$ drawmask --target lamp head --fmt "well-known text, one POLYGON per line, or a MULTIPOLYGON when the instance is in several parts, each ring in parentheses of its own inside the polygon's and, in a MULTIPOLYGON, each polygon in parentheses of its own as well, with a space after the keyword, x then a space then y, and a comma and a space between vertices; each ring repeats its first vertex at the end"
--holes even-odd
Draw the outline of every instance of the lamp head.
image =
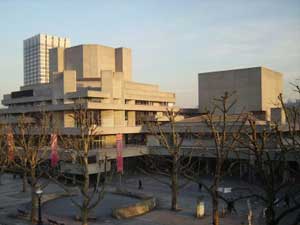
POLYGON ((43 194, 43 190, 39 187, 36 191, 36 193, 39 197, 40 196, 43 194))

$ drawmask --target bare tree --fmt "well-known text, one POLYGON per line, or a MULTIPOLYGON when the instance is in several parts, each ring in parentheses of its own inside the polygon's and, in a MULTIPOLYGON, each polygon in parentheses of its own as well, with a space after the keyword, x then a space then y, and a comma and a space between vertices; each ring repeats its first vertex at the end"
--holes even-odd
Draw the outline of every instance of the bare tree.
POLYGON ((4 127, 0 125, 0 186, 2 183, 2 176, 5 170, 6 169, 8 164, 8 160, 7 147, 5 139, 6 135, 5 134, 4 127))
POLYGON ((23 172, 24 177, 23 178, 23 189, 29 179, 29 184, 31 188, 31 221, 33 224, 37 217, 37 198, 36 191, 39 186, 40 188, 39 180, 42 175, 41 170, 38 168, 48 159, 47 155, 49 152, 47 146, 49 146, 49 140, 48 136, 49 128, 49 114, 41 113, 34 117, 24 114, 19 116, 17 125, 13 127, 14 132, 15 136, 14 140, 15 144, 15 162, 16 168, 21 169, 23 172))
MULTIPOLYGON (((105 193, 105 189, 111 177, 108 176, 107 167, 108 160, 106 156, 105 156, 97 162, 98 164, 98 169, 96 181, 94 184, 93 188, 91 188, 91 182, 89 166, 89 162, 92 157, 96 158, 95 150, 93 152, 93 145, 95 136, 100 134, 95 125, 94 119, 91 115, 87 109, 80 105, 74 110, 73 117, 79 131, 78 135, 69 135, 67 136, 61 135, 60 138, 63 143, 65 149, 69 149, 71 153, 73 160, 77 166, 83 179, 81 180, 76 180, 82 199, 78 200, 71 197, 72 202, 81 212, 81 217, 82 225, 87 225, 91 211, 98 205, 103 198, 105 193), (102 173, 100 169, 104 167, 104 172, 102 173)), ((68 192, 70 191, 60 183, 60 185, 68 192)))
POLYGON ((149 175, 153 178, 162 183, 168 186, 171 190, 171 210, 175 211, 179 209, 178 204, 178 196, 179 190, 185 186, 188 182, 179 183, 179 177, 183 175, 183 171, 187 170, 191 166, 192 152, 184 153, 182 149, 182 144, 185 136, 187 135, 188 131, 186 130, 180 133, 176 128, 176 119, 179 114, 173 110, 167 110, 166 112, 168 120, 168 123, 162 125, 157 121, 153 123, 148 123, 147 126, 150 132, 164 149, 159 149, 163 152, 157 152, 157 154, 146 156, 145 161, 145 169, 141 169, 142 172, 149 175), (160 179, 157 175, 163 176, 168 178, 169 180, 160 179))
POLYGON ((234 200, 227 200, 219 193, 219 189, 222 178, 236 163, 236 161, 232 163, 228 163, 230 154, 238 156, 238 151, 235 151, 239 144, 238 140, 242 137, 242 133, 249 115, 245 113, 241 113, 236 115, 230 115, 233 108, 237 101, 234 97, 234 93, 225 92, 223 96, 214 100, 212 109, 207 111, 206 115, 203 115, 204 121, 204 131, 199 131, 198 138, 201 146, 201 137, 204 135, 208 135, 213 142, 213 149, 207 149, 207 146, 202 146, 204 150, 209 151, 215 159, 215 166, 213 170, 212 182, 208 185, 200 181, 202 171, 192 170, 185 174, 186 177, 202 185, 207 190, 211 197, 212 203, 212 225, 219 225, 219 200, 222 199, 228 204, 232 204, 236 201, 246 197, 240 197, 234 200))
MULTIPOLYGON (((265 224, 270 225, 277 225, 285 221, 285 225, 290 221, 289 217, 297 212, 300 214, 300 186, 296 181, 295 177, 299 172, 299 168, 294 168, 289 165, 289 160, 299 160, 300 146, 300 133, 299 126, 300 110, 295 106, 289 108, 284 104, 282 95, 280 95, 279 99, 286 117, 286 124, 280 124, 276 123, 272 126, 264 126, 263 128, 256 124, 256 121, 249 118, 248 122, 250 125, 246 140, 244 140, 245 145, 249 150, 249 154, 252 159, 250 165, 250 166, 255 173, 256 181, 249 192, 262 201, 265 207, 265 224)), ((296 86, 299 94, 300 87, 296 86)))
POLYGON ((276 128, 264 129, 263 131, 259 131, 254 121, 249 120, 251 130, 249 134, 249 139, 250 143, 248 146, 252 160, 250 164, 251 169, 255 172, 256 182, 252 186, 251 193, 263 202, 265 206, 265 223, 268 225, 278 225, 282 219, 300 208, 300 203, 297 199, 300 195, 299 186, 294 179, 285 179, 285 173, 289 173, 292 178, 297 171, 295 171, 288 167, 288 155, 299 154, 299 150, 293 151, 296 149, 288 149, 279 145, 275 146, 269 146, 274 143, 282 142, 282 132, 276 128), (284 202, 287 206, 282 206, 284 202))

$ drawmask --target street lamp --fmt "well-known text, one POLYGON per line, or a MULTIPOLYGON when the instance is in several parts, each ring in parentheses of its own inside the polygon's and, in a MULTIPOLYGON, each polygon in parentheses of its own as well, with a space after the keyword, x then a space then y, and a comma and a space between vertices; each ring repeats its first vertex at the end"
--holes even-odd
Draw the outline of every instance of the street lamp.
POLYGON ((43 225, 42 219, 41 204, 41 197, 43 193, 43 190, 39 187, 36 191, 36 193, 38 197, 38 224, 36 225, 43 225))

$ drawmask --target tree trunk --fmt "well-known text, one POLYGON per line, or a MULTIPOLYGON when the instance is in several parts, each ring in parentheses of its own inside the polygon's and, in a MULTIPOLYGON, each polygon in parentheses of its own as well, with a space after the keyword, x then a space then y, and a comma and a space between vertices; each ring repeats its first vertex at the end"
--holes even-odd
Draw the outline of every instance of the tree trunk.
POLYGON ((175 211, 178 210, 178 188, 177 179, 176 175, 172 175, 172 202, 171 209, 175 211))
POLYGON ((22 192, 27 192, 27 172, 25 172, 23 173, 22 186, 22 192))
MULTIPOLYGON (((36 220, 37 220, 37 214, 38 202, 38 198, 36 192, 37 185, 36 178, 35 168, 32 168, 31 171, 30 176, 31 174, 31 221, 33 225, 36 220)), ((26 178, 27 180, 27 175, 26 178)))
POLYGON ((89 186, 90 184, 88 166, 88 154, 87 147, 86 147, 83 161, 84 173, 84 183, 82 188, 83 188, 82 190, 84 194, 83 196, 82 211, 81 209, 82 217, 82 225, 86 225, 88 224, 89 208, 88 210, 89 197, 88 199, 89 191, 89 186))
POLYGON ((83 209, 82 207, 81 213, 82 225, 88 225, 88 211, 86 207, 84 207, 83 209))
POLYGON ((221 175, 221 168, 222 162, 218 160, 217 159, 216 164, 215 173, 213 179, 212 197, 212 211, 213 219, 212 217, 213 223, 213 225, 219 225, 219 206, 218 208, 219 202, 219 198, 218 193, 219 183, 221 175))
POLYGON ((2 185, 2 179, 3 173, 1 168, 0 173, 0 185, 2 185))
POLYGON ((175 155, 173 158, 172 170, 171 179, 171 188, 172 194, 171 205, 171 209, 174 211, 178 210, 178 176, 177 159, 175 155))
POLYGON ((278 223, 275 223, 275 213, 274 208, 273 206, 269 206, 267 209, 266 214, 266 225, 275 225, 278 223))
POLYGON ((213 210, 213 225, 219 225, 219 217, 218 202, 218 197, 215 189, 213 194, 212 198, 213 196, 212 202, 213 208, 212 212, 213 210))
POLYGON ((34 224, 35 222, 36 220, 37 222, 37 216, 38 200, 37 196, 35 192, 35 187, 32 187, 31 194, 31 223, 34 224))

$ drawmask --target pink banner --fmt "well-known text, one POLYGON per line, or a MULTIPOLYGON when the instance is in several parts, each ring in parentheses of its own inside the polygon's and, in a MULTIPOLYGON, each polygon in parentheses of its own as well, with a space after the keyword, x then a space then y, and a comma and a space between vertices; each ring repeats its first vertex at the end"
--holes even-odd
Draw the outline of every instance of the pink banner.
POLYGON ((123 159, 122 155, 123 145, 123 141, 122 134, 117 134, 116 137, 117 153, 117 172, 122 173, 123 171, 123 159))
POLYGON ((117 156, 117 172, 122 173, 123 171, 123 157, 121 156, 117 156))
POLYGON ((10 129, 7 134, 7 138, 8 154, 8 159, 9 161, 13 161, 14 159, 14 139, 13 134, 11 129, 10 129))
POLYGON ((57 149, 58 149, 57 138, 57 134, 53 133, 55 134, 51 134, 51 167, 56 167, 59 160, 57 149))

